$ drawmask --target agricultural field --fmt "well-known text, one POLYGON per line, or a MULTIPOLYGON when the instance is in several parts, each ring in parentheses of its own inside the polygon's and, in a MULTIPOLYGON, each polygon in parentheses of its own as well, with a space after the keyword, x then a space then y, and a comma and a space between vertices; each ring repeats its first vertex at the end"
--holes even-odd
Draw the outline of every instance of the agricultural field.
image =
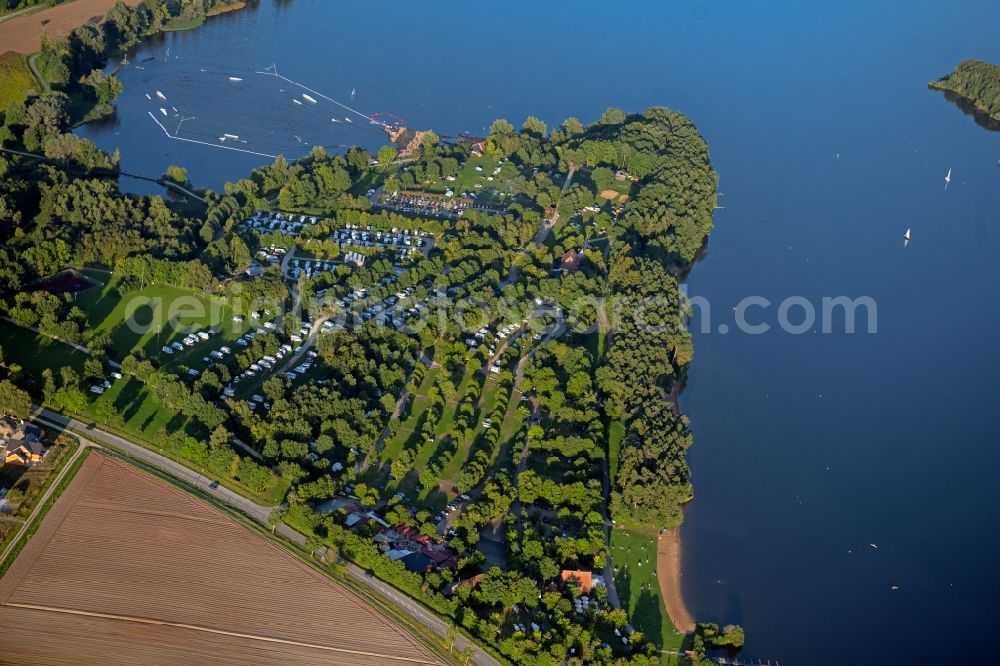
MULTIPOLYGON (((28 54, 38 51, 40 47, 39 33, 43 31, 49 35, 66 35, 75 28, 95 20, 100 20, 114 4, 116 0, 72 0, 47 9, 31 12, 8 19, 0 23, 0 42, 4 49, 23 54, 28 54)), ((139 5, 143 0, 126 0, 129 5, 139 5)))
POLYGON ((206 663, 225 664, 441 664, 440 659, 408 633, 326 577, 213 508, 115 458, 92 454, 0 582, 0 620, 5 628, 3 659, 15 663, 129 663, 140 653, 146 664, 206 663))

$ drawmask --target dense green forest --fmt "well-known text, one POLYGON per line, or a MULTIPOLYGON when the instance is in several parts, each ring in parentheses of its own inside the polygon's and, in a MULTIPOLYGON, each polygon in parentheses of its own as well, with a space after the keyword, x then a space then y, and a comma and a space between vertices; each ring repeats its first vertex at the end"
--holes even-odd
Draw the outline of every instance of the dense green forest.
POLYGON ((971 102, 977 110, 987 115, 994 121, 1000 122, 1000 66, 978 60, 965 60, 960 63, 952 74, 935 81, 931 81, 929 85, 933 88, 951 92, 971 102))

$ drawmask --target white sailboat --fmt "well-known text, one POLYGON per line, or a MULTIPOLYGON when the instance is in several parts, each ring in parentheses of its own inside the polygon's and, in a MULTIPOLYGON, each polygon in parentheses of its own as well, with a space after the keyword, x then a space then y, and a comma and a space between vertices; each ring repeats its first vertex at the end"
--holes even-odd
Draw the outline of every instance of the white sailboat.
POLYGON ((944 179, 945 183, 945 189, 948 189, 947 188, 950 183, 951 178, 952 170, 950 167, 944 179))
POLYGON ((335 118, 331 118, 332 122, 337 123, 341 122, 339 120, 335 118))
POLYGON ((159 110, 165 117, 168 116, 166 109, 161 107, 159 110))
POLYGON ((348 117, 346 117, 344 118, 345 122, 352 122, 350 118, 348 117))
POLYGON ((356 93, 356 88, 352 88, 351 94, 350 96, 352 100, 355 99, 356 93))
POLYGON ((911 229, 907 228, 906 232, 904 233, 903 238, 908 241, 910 240, 911 236, 911 229))
POLYGON ((147 93, 145 93, 145 97, 146 96, 148 100, 150 100, 152 99, 150 95, 147 93))
POLYGON ((155 92, 156 96, 165 101, 166 97, 161 91, 157 90, 155 92))
POLYGON ((300 106, 302 105, 302 102, 297 99, 293 99, 292 102, 300 106))
POLYGON ((302 96, 304 100, 312 104, 317 104, 317 100, 310 96, 310 95, 303 93, 302 96))
POLYGON ((241 82, 243 79, 239 77, 231 76, 229 78, 230 81, 235 82, 241 82))

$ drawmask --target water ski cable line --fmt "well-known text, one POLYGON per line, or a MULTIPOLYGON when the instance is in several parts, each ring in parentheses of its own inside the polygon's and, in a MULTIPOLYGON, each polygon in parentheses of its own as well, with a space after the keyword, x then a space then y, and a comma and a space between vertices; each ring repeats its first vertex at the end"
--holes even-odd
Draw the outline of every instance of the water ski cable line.
POLYGON ((229 150, 256 155, 273 159, 277 157, 276 155, 230 146, 215 144, 215 143, 171 135, 167 129, 155 116, 152 112, 147 112, 150 117, 163 131, 166 136, 171 139, 203 145, 219 149, 229 150))
MULTIPOLYGON (((331 102, 350 112, 371 122, 372 118, 370 114, 366 114, 356 109, 342 103, 330 97, 299 83, 277 73, 276 64, 266 68, 262 71, 256 71, 254 73, 269 76, 273 76, 294 85, 311 94, 331 102)), ((385 122, 375 121, 376 122, 385 126, 385 122)), ((306 95, 302 95, 308 101, 310 98, 306 95)))

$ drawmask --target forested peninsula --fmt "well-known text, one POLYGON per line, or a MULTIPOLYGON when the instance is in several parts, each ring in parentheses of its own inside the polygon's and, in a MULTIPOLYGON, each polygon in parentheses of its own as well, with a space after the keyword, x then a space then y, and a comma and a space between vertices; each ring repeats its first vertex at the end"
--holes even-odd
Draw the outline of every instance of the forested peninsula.
MULTIPOLYGON (((703 138, 684 114, 660 106, 630 113, 613 107, 588 125, 571 116, 554 127, 530 116, 519 127, 498 119, 485 137, 444 137, 419 131, 405 147, 386 145, 373 156, 359 146, 336 155, 319 146, 293 163, 280 157, 223 189, 180 198, 124 194, 112 179, 119 160, 73 134, 75 88, 93 88, 93 103, 111 102, 117 86, 96 69, 113 50, 142 38, 161 23, 150 7, 117 5, 102 29, 44 45, 40 65, 54 88, 13 101, 2 110, 0 146, 19 152, 0 155, 0 394, 10 405, 40 404, 118 434, 196 469, 246 497, 284 507, 271 517, 307 536, 312 549, 341 555, 420 601, 512 664, 660 664, 662 650, 693 649, 692 661, 703 664, 707 649, 742 645, 742 629, 704 624, 687 636, 663 616, 655 565, 658 532, 679 526, 693 490, 686 454, 693 441, 688 421, 672 403, 694 354, 677 275, 692 264, 712 228, 718 178, 703 138), (138 333, 125 322, 136 302, 197 307, 198 313, 138 333), (420 541, 405 558, 391 558, 420 541)), ((192 187, 183 168, 172 167, 169 179, 192 187)))
POLYGON ((958 65, 953 73, 940 79, 929 82, 929 87, 951 93, 973 109, 1000 128, 1000 66, 977 60, 965 60, 958 65))

